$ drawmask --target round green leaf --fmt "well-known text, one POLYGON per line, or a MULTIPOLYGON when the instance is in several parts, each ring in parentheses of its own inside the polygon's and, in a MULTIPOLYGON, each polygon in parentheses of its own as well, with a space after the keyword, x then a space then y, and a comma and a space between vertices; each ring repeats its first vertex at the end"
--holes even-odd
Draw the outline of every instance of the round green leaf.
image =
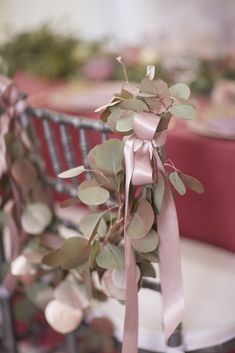
POLYGON ((154 220, 154 213, 152 208, 149 202, 145 200, 141 200, 139 203, 138 207, 128 226, 127 231, 127 235, 133 239, 143 238, 147 233, 148 234, 152 227, 154 220))
POLYGON ((139 239, 132 239, 132 244, 135 250, 142 253, 148 253, 153 251, 157 248, 159 241, 158 235, 156 231, 152 229, 147 235, 139 239))
POLYGON ((192 176, 181 173, 180 172, 180 177, 185 185, 189 188, 195 192, 199 193, 203 193, 204 192, 204 188, 203 185, 200 181, 193 177, 192 176))
POLYGON ((83 165, 76 167, 65 171, 59 174, 58 177, 63 178, 70 178, 75 177, 81 174, 86 171, 86 170, 83 165))
POLYGON ((79 228, 84 235, 89 238, 90 243, 96 234, 100 234, 98 235, 103 236, 106 234, 107 229, 107 225, 102 216, 104 214, 101 212, 97 212, 93 213, 90 213, 83 217, 79 224, 79 228))
POLYGON ((120 132, 128 132, 132 130, 133 128, 133 123, 135 115, 135 113, 132 113, 127 116, 127 117, 117 120, 116 126, 116 130, 120 132))
POLYGON ((196 116, 196 110, 193 106, 189 105, 180 104, 176 104, 171 107, 169 111, 173 114, 172 115, 176 117, 181 118, 188 120, 194 119, 196 116))
POLYGON ((171 183, 179 194, 182 195, 184 195, 186 192, 186 188, 182 180, 177 172, 178 171, 175 171, 171 173, 170 172, 169 179, 171 183))
POLYGON ((99 205, 105 203, 109 198, 109 192, 105 189, 98 185, 96 184, 98 183, 94 180, 89 180, 82 182, 79 186, 77 192, 77 194, 79 198, 84 204, 89 205, 99 205))
POLYGON ((42 262, 46 265, 50 267, 56 267, 60 266, 60 249, 56 249, 56 250, 51 251, 46 255, 43 257, 42 262))
POLYGON ((164 178, 161 173, 162 172, 159 172, 157 182, 154 188, 154 203, 156 207, 158 214, 160 214, 160 212, 164 195, 165 187, 164 178))
POLYGON ((95 160, 97 164, 101 169, 105 171, 114 173, 115 175, 119 173, 122 169, 122 165, 124 156, 124 144, 122 141, 115 139, 110 139, 101 145, 97 146, 96 152, 95 155, 95 160))
POLYGON ((126 110, 130 110, 135 112, 139 112, 148 111, 148 107, 142 100, 135 98, 130 98, 132 99, 127 99, 121 102, 120 105, 121 108, 126 110))
POLYGON ((76 281, 74 277, 70 274, 61 282, 59 284, 55 289, 54 292, 54 298, 58 300, 61 303, 65 305, 70 307, 75 310, 81 310, 85 309, 89 306, 90 302, 89 298, 86 292, 84 284, 77 281, 76 281))
POLYGON ((90 246, 87 239, 80 237, 73 237, 64 241, 63 245, 60 251, 60 265, 63 269, 67 269, 68 270, 77 267, 88 259, 90 254, 90 246))
POLYGON ((79 223, 79 228, 83 234, 85 236, 89 238, 95 233, 96 234, 99 223, 102 216, 102 212, 97 212, 93 213, 90 213, 84 216, 80 222, 79 223))
POLYGON ((190 90, 188 86, 186 84, 182 83, 177 83, 169 88, 170 92, 171 95, 176 98, 181 98, 188 99, 190 95, 190 90))
POLYGON ((116 268, 121 269, 125 268, 125 260, 124 249, 121 247, 116 245, 108 244, 101 248, 97 256, 96 257, 96 262, 101 268, 108 269, 114 269, 116 268))
POLYGON ((21 223, 24 230, 26 232, 30 234, 36 235, 42 233, 47 227, 51 222, 53 216, 51 211, 49 207, 45 204, 41 203, 31 203, 33 204, 28 204, 26 208, 21 217, 21 223))
POLYGON ((47 254, 43 259, 43 263, 51 267, 57 267, 59 266, 64 269, 70 269, 75 268, 86 261, 89 257, 90 251, 90 246, 87 239, 80 237, 75 236, 68 239, 64 241, 63 246, 59 249, 54 250, 47 254))
POLYGON ((141 272, 141 276, 144 277, 149 277, 156 278, 156 272, 154 266, 149 262, 141 262, 143 263, 139 263, 138 265, 141 272))

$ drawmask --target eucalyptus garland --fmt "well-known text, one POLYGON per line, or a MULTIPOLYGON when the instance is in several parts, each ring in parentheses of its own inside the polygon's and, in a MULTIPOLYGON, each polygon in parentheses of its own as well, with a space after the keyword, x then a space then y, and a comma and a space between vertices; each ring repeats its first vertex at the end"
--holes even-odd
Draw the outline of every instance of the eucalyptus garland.
MULTIPOLYGON (((195 107, 188 100, 191 90, 184 84, 177 84, 169 88, 165 82, 159 79, 154 79, 155 68, 150 65, 147 69, 147 75, 141 82, 139 87, 131 87, 126 76, 126 83, 120 93, 114 94, 110 101, 104 106, 96 110, 101 113, 101 118, 118 137, 109 139, 105 142, 94 147, 87 156, 89 169, 82 165, 60 173, 59 178, 75 178, 82 174, 90 173, 93 177, 80 183, 77 190, 77 199, 89 208, 90 212, 79 222, 80 234, 64 241, 61 247, 51 251, 43 258, 43 263, 48 266, 63 269, 65 275, 61 283, 55 288, 53 301, 49 303, 46 309, 46 317, 50 324, 59 331, 69 331, 70 325, 64 322, 58 322, 58 313, 64 310, 64 315, 68 318, 73 314, 74 322, 70 322, 73 329, 82 316, 82 312, 87 308, 94 298, 104 297, 101 293, 108 297, 112 297, 122 302, 126 300, 126 260, 124 241, 124 234, 129 239, 134 252, 135 262, 136 286, 140 288, 144 277, 155 277, 155 271, 152 263, 159 261, 159 237, 156 216, 160 214, 168 182, 164 173, 159 170, 153 159, 149 161, 153 176, 153 183, 139 185, 132 182, 128 191, 128 201, 126 196, 127 172, 127 166, 125 162, 125 148, 127 139, 133 136, 136 119, 152 118, 160 120, 156 133, 165 132, 172 116, 183 119, 193 119, 196 114, 195 107), (125 221, 126 202, 129 210, 129 219, 127 227, 125 221), (69 306, 69 313, 65 313, 69 306)), ((162 161, 172 171, 166 175, 171 185, 181 195, 185 194, 187 187, 199 193, 203 192, 203 186, 198 180, 181 172, 169 161, 162 161)), ((146 141, 139 138, 135 139, 134 153, 138 152, 146 141)), ((152 153, 161 156, 161 148, 154 147, 152 153)))
POLYGON ((98 109, 101 118, 117 136, 91 149, 87 157, 90 168, 81 165, 60 174, 59 178, 75 178, 82 174, 89 174, 93 177, 80 183, 77 189, 77 200, 87 206, 87 213, 79 223, 79 234, 63 240, 58 233, 57 221, 50 203, 45 196, 41 166, 31 147, 30 140, 18 120, 20 114, 27 106, 21 105, 22 99, 14 85, 5 81, 1 88, 1 147, 5 157, 1 163, 2 174, 0 182, 4 188, 1 197, 1 211, 6 217, 2 228, 10 230, 11 244, 20 244, 11 256, 11 273, 25 285, 25 293, 38 307, 44 310, 47 321, 57 331, 63 333, 71 332, 80 325, 87 310, 92 304, 92 299, 103 300, 110 296, 125 304, 128 282, 129 260, 126 249, 127 241, 132 250, 131 256, 134 261, 132 280, 136 289, 140 289, 144 278, 157 276, 152 263, 159 262, 159 252, 162 242, 159 218, 164 213, 166 195, 170 193, 168 183, 181 195, 185 195, 187 187, 199 193, 203 192, 203 186, 198 180, 179 171, 172 162, 163 159, 162 149, 165 143, 167 127, 172 116, 182 119, 194 119, 197 110, 188 100, 191 91, 186 85, 180 83, 170 87, 162 80, 154 78, 155 70, 153 66, 148 66, 146 75, 138 86, 134 87, 129 84, 125 68, 126 82, 120 92, 114 95, 106 105, 98 109), (127 163, 127 146, 131 143, 132 148, 130 161, 135 161, 133 168, 127 163), (155 129, 151 140, 146 130, 146 121, 148 126, 155 129), (166 173, 165 168, 171 171, 166 173))

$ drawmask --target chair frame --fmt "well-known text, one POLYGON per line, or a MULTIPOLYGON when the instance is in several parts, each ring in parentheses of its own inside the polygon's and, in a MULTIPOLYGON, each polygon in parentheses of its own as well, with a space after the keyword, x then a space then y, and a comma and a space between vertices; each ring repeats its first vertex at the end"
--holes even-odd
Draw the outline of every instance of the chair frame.
MULTIPOLYGON (((24 113, 20 117, 21 123, 24 128, 28 130, 32 144, 32 148, 38 153, 40 153, 40 144, 35 127, 34 122, 36 119, 42 122, 43 129, 48 148, 48 152, 55 176, 59 174, 62 170, 58 156, 58 152, 56 144, 55 135, 51 123, 55 123, 59 125, 60 136, 65 158, 68 168, 73 168, 75 165, 75 158, 70 137, 68 131, 68 126, 78 130, 78 134, 79 148, 81 152, 84 166, 87 166, 87 155, 89 151, 89 142, 87 136, 87 131, 92 130, 100 134, 102 142, 107 140, 109 129, 102 121, 94 120, 81 116, 75 116, 51 111, 43 109, 28 107, 24 113)), ((5 288, 0 284, 0 298, 2 309, 4 332, 4 342, 8 353, 17 353, 17 347, 14 329, 11 302, 11 294, 6 292, 5 288)), ((45 176, 46 184, 53 188, 59 193, 66 194, 70 196, 75 196, 77 184, 74 179, 70 185, 63 180, 59 180, 55 177, 51 177, 45 176)), ((167 352, 182 352, 183 342, 182 329, 180 325, 169 339, 167 343, 167 352)), ((235 347, 235 339, 222 345, 205 349, 198 350, 190 353, 202 353, 217 352, 219 353, 228 351, 228 349, 235 347)), ((76 331, 67 335, 67 353, 77 353, 79 349, 76 348, 76 331)), ((150 282, 143 280, 143 287, 151 289, 160 292, 160 284, 150 282)), ((2 241, 0 241, 0 266, 5 260, 2 241)), ((69 222, 61 220, 64 225, 69 227, 76 228, 69 222)), ((87 172, 87 178, 91 177, 87 172)), ((1 277, 0 283, 4 280, 1 277)), ((139 350, 143 353, 147 351, 139 350)))

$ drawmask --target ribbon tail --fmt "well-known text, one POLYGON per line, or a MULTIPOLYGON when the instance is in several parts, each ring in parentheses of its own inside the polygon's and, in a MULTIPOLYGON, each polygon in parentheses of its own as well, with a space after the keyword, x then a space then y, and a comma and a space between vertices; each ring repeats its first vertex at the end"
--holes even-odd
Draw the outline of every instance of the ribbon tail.
POLYGON ((168 339, 180 323, 183 321, 184 305, 183 286, 182 279, 180 255, 180 248, 178 224, 177 214, 173 197, 166 175, 164 167, 157 152, 156 156, 159 170, 162 172, 165 180, 165 191, 161 211, 157 218, 157 226, 160 239, 159 254, 160 261, 159 265, 161 285, 163 310, 163 316, 164 328, 166 339, 168 339))
POLYGON ((134 155, 133 148, 134 140, 130 138, 126 141, 124 149, 124 153, 126 172, 125 200, 125 212, 124 231, 125 257, 126 279, 126 306, 124 327, 123 344, 122 349, 122 353, 136 353, 138 345, 138 290, 136 278, 136 264, 134 251, 132 247, 131 241, 126 233, 126 229, 128 225, 129 207, 129 192, 130 184, 134 168, 134 155))

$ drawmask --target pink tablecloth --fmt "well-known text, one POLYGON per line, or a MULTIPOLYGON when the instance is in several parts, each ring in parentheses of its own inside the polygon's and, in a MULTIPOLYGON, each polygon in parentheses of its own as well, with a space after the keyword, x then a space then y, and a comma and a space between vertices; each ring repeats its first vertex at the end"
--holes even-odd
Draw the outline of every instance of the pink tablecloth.
POLYGON ((183 197, 176 195, 176 202, 179 220, 180 231, 182 235, 207 242, 235 252, 235 141, 222 140, 199 136, 191 132, 185 126, 181 126, 169 132, 167 146, 167 155, 181 171, 196 177, 202 182, 205 188, 204 194, 197 194, 190 191, 183 197))

